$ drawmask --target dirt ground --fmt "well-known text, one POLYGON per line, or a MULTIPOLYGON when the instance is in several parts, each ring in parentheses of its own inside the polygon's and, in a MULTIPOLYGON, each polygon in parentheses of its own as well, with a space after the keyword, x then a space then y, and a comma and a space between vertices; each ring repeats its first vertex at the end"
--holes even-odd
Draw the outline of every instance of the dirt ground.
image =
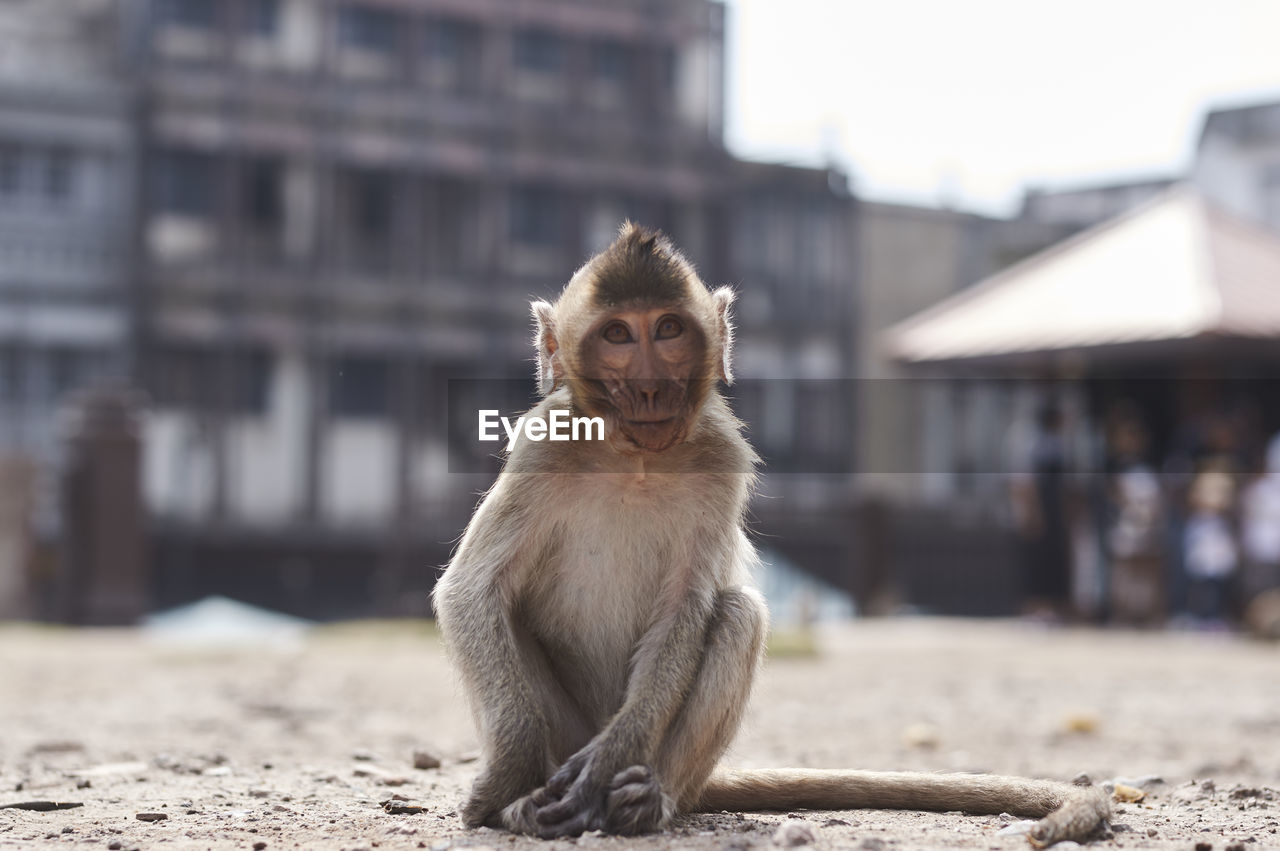
MULTIPOLYGON (((37 800, 80 802, 83 807, 47 812, 0 808, 0 848, 35 847, 130 849, 441 848, 769 848, 781 822, 803 819, 820 849, 1029 848, 1024 837, 999 834, 1014 818, 872 811, 696 815, 682 818, 666 833, 637 840, 588 835, 573 841, 543 842, 461 827, 456 810, 476 770, 474 734, 436 638, 421 624, 326 627, 294 647, 208 650, 158 646, 133 631, 70 631, 0 625, 0 805, 37 800), (425 809, 419 814, 387 814, 379 804, 394 797, 425 809), (439 756, 442 768, 414 768, 415 750, 439 756)), ((1021 623, 915 619, 860 623, 820 634, 817 655, 775 655, 766 667, 729 763, 745 766, 797 766, 997 772, 1068 779, 1083 771, 1095 780, 1148 778, 1146 801, 1119 805, 1109 834, 1093 843, 1095 848, 1280 849, 1280 647, 1217 634, 1168 634, 1049 629, 1021 623)))

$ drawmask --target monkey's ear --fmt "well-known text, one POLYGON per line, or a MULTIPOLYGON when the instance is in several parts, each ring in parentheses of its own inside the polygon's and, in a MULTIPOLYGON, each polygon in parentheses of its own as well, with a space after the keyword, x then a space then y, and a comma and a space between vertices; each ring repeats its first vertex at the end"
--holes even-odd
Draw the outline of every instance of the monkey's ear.
POLYGON ((554 388, 560 372, 560 365, 555 355, 558 348, 553 321, 554 311, 552 304, 539 300, 531 303, 531 311, 535 324, 534 344, 537 354, 537 379, 539 391, 544 396, 550 393, 554 388))
POLYGON ((712 297, 715 323, 720 337, 722 358, 720 375, 726 384, 732 384, 733 378, 731 367, 731 360, 734 329, 730 313, 730 309, 735 300, 736 296, 732 289, 726 286, 713 290, 712 297))

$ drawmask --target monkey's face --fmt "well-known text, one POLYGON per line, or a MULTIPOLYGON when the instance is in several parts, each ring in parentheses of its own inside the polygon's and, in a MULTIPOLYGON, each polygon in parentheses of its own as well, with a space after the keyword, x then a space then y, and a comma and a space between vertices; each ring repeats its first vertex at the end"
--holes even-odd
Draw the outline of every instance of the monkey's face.
POLYGON ((707 390, 707 342, 698 320, 686 313, 665 308, 610 311, 589 329, 580 349, 583 359, 576 371, 580 380, 574 383, 575 400, 591 414, 611 419, 616 429, 631 446, 646 452, 662 452, 684 439, 707 390))

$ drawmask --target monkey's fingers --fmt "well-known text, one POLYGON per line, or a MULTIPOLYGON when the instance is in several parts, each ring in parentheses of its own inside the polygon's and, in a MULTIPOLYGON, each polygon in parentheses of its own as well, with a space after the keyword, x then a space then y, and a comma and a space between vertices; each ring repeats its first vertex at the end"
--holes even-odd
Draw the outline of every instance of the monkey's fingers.
POLYGON ((546 783, 545 787, 553 796, 560 797, 564 796, 584 772, 589 761, 588 755, 581 751, 564 763, 552 776, 546 783))
POLYGON ((566 837, 576 837, 587 831, 601 828, 601 822, 598 816, 586 811, 581 811, 571 818, 552 824, 538 824, 538 835, 543 839, 552 839, 566 837))
POLYGON ((535 814, 538 835, 543 839, 577 836, 589 830, 602 828, 604 820, 603 813, 593 806, 576 790, 564 799, 539 808, 535 814))
POLYGON ((545 786, 537 789, 528 796, 535 806, 540 808, 552 803, 559 798, 553 795, 545 786))
POLYGON ((535 816, 537 822, 541 825, 553 826, 570 820, 576 815, 584 813, 587 809, 585 801, 579 795, 571 795, 544 805, 540 805, 535 816))
POLYGON ((618 789, 633 784, 650 783, 653 775, 647 765, 637 764, 629 767, 615 775, 610 784, 610 789, 618 789))

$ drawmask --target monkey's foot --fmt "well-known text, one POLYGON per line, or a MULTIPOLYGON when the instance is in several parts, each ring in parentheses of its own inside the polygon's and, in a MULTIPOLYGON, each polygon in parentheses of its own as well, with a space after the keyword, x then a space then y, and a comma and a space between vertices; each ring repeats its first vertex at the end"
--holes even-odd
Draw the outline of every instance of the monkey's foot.
POLYGON ((660 830, 669 822, 674 813, 674 802, 663 792, 657 779, 649 767, 644 765, 634 765, 618 773, 612 780, 606 802, 605 830, 610 833, 625 835, 636 835, 660 830))
POLYGON ((520 798, 502 810, 499 817, 500 827, 514 833, 536 836, 540 835, 536 817, 538 807, 547 802, 545 791, 540 789, 534 793, 520 798))
POLYGON ((533 826, 533 813, 544 801, 530 801, 531 796, 521 796, 521 792, 533 786, 537 782, 520 781, 516 772, 500 774, 485 770, 475 781, 467 800, 461 809, 461 818, 469 829, 484 826, 537 835, 533 826), (531 827, 523 828, 512 825, 526 823, 531 827))

